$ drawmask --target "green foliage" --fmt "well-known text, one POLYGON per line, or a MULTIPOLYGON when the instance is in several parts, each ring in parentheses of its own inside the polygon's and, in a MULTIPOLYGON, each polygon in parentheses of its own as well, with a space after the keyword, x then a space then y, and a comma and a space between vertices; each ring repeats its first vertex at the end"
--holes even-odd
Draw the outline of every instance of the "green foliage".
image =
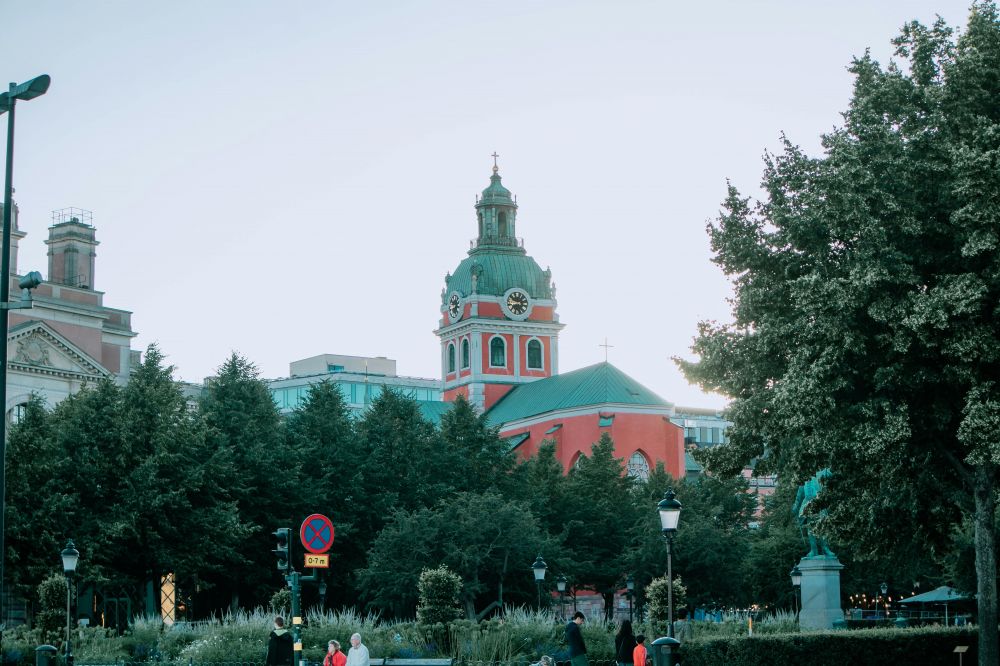
MULTIPOLYGON (((653 579, 646 588, 646 602, 647 618, 654 635, 667 635, 669 619, 669 603, 668 592, 671 588, 665 577, 653 579)), ((672 585, 674 614, 676 620, 677 609, 686 605, 687 599, 687 590, 679 577, 675 575, 672 585)))
POLYGON ((292 595, 291 590, 287 587, 282 587, 271 596, 269 603, 269 609, 276 615, 280 615, 284 617, 289 617, 292 604, 292 595))
POLYGON ((458 618, 462 615, 459 605, 462 589, 462 581, 460 577, 448 569, 447 565, 442 565, 434 569, 425 569, 421 572, 418 582, 419 601, 417 609, 417 621, 423 624, 448 623, 458 618))
POLYGON ((955 663, 954 649, 956 645, 969 645, 969 652, 964 655, 966 663, 975 663, 979 632, 973 629, 939 628, 917 629, 877 629, 849 631, 757 635, 756 626, 753 639, 744 636, 718 638, 696 639, 681 646, 681 659, 685 666, 713 666, 721 663, 730 666, 755 666, 766 663, 808 663, 817 666, 841 666, 845 664, 860 666, 880 666, 887 663, 896 664, 913 663, 922 655, 922 663, 955 663))
POLYGON ((35 622, 41 631, 41 638, 50 642, 64 640, 66 625, 67 580, 63 575, 53 574, 42 581, 37 590, 40 609, 35 618, 35 622))
MULTIPOLYGON (((813 506, 818 531, 835 543, 855 543, 857 559, 898 561, 909 571, 921 568, 913 553, 948 550, 952 525, 974 512, 981 625, 996 626, 995 488, 1000 467, 1000 409, 996 381, 1000 355, 1000 322, 995 313, 1000 274, 996 215, 1000 186, 996 164, 1000 148, 1000 76, 1000 22, 993 2, 975 2, 966 31, 957 38, 941 20, 930 27, 908 23, 894 43, 899 62, 884 68, 867 54, 853 61, 854 93, 842 126, 823 137, 823 156, 811 158, 786 138, 781 153, 765 157, 762 202, 751 202, 730 185, 722 214, 709 228, 715 263, 734 281, 733 322, 702 324, 693 348, 698 362, 678 361, 688 377, 708 389, 731 395, 729 443, 710 452, 707 463, 718 476, 730 476, 756 457, 759 470, 775 469, 795 485, 824 467, 832 468, 832 480, 813 506), (859 541, 856 536, 876 530, 881 538, 859 541)), ((996 635, 985 639, 986 664, 1000 659, 996 635)))

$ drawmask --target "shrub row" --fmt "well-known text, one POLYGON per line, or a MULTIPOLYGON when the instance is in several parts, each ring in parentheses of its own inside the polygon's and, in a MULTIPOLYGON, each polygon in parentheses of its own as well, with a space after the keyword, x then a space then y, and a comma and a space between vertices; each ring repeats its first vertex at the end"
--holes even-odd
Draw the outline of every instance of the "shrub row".
POLYGON ((969 646, 962 663, 973 664, 977 663, 978 630, 973 627, 952 628, 938 627, 909 629, 875 629, 847 631, 776 634, 760 636, 696 639, 681 647, 681 663, 685 666, 758 666, 764 664, 795 663, 807 663, 811 666, 883 666, 887 664, 958 664, 958 657, 953 653, 957 646, 969 646))

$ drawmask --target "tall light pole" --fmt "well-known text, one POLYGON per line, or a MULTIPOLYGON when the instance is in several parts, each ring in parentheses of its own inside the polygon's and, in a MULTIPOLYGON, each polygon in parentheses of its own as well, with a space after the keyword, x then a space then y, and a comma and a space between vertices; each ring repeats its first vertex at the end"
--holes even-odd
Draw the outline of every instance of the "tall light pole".
POLYGON ((564 597, 568 581, 565 575, 560 575, 556 582, 560 597, 560 619, 565 620, 564 597))
POLYGON ((626 586, 629 599, 629 618, 630 624, 633 620, 633 598, 635 586, 635 580, 632 574, 629 574, 626 579, 626 586))
POLYGON ((61 553, 63 564, 63 568, 67 583, 67 625, 65 662, 66 666, 73 666, 74 659, 71 647, 72 617, 71 612, 72 583, 80 555, 72 540, 68 540, 66 546, 61 553))
POLYGON ((888 586, 886 582, 880 584, 880 588, 882 599, 882 603, 886 618, 888 618, 888 607, 887 596, 888 586))
POLYGON ((8 92, 0 93, 0 114, 8 113, 8 126, 6 150, 6 170, 4 192, 2 243, 0 250, 0 313, 0 412, 0 465, 0 629, 4 626, 6 619, 4 612, 4 568, 6 547, 5 538, 5 477, 6 425, 7 343, 9 323, 10 259, 12 208, 12 182, 15 112, 16 102, 30 100, 45 94, 50 84, 50 77, 43 74, 21 84, 10 83, 8 92))
POLYGON ((539 554, 532 566, 534 577, 536 584, 538 599, 538 609, 541 610, 541 584, 545 577, 547 566, 540 554, 539 554))
POLYGON ((795 565, 790 573, 791 582, 794 590, 793 605, 793 609, 798 616, 799 594, 801 587, 802 575, 800 569, 795 565))
POLYGON ((674 637, 672 574, 672 543, 674 535, 678 528, 680 512, 682 507, 681 503, 677 500, 674 492, 671 487, 664 495, 663 499, 657 505, 661 526, 661 530, 666 542, 667 556, 668 614, 668 635, 670 639, 674 637))

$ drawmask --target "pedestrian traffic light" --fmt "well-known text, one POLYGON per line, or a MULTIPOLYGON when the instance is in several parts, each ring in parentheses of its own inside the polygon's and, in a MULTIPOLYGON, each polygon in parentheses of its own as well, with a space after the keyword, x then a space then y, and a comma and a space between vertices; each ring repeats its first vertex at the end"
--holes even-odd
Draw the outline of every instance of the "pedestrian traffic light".
POLYGON ((276 540, 276 548, 272 551, 277 559, 277 570, 287 572, 291 570, 290 551, 290 538, 291 528, 279 528, 272 534, 276 540))

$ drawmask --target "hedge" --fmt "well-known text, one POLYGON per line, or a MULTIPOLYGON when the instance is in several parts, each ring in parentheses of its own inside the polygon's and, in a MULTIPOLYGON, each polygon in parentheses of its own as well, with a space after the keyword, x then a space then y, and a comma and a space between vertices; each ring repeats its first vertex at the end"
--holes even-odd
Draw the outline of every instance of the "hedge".
POLYGON ((813 666, 883 666, 887 664, 959 664, 958 655, 954 654, 955 646, 966 645, 968 649, 962 663, 972 666, 977 663, 978 631, 975 627, 946 628, 942 627, 899 629, 873 629, 850 631, 815 632, 701 639, 696 639, 682 646, 680 652, 682 666, 752 666, 801 663, 813 666))

